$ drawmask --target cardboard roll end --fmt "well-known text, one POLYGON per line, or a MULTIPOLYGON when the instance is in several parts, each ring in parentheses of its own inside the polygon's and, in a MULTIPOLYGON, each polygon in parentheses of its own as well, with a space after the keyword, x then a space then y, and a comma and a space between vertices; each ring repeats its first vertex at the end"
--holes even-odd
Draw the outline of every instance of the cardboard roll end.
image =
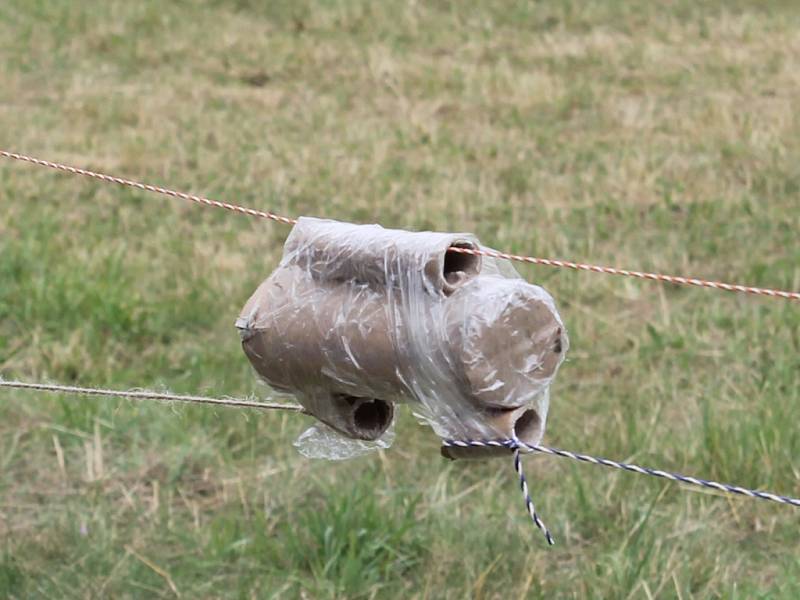
POLYGON ((526 404, 548 388, 564 358, 569 345, 567 334, 549 296, 544 290, 520 280, 509 279, 477 280, 453 296, 453 308, 447 313, 449 340, 455 356, 454 361, 473 401, 479 406, 518 407, 526 404))
POLYGON ((394 404, 380 399, 356 397, 343 394, 334 394, 327 402, 319 403, 313 403, 305 408, 315 417, 343 435, 352 439, 368 441, 373 441, 381 437, 391 424, 394 417, 394 404))
MULTIPOLYGON (((521 409, 497 411, 498 414, 487 417, 499 429, 507 433, 506 439, 516 438, 525 443, 534 445, 539 443, 543 435, 543 423, 536 410, 531 408, 521 408, 521 409)), ((442 456, 450 460, 465 459, 469 460, 503 457, 508 457, 511 450, 505 447, 479 447, 475 446, 467 447, 447 446, 443 445, 440 450, 442 456)))

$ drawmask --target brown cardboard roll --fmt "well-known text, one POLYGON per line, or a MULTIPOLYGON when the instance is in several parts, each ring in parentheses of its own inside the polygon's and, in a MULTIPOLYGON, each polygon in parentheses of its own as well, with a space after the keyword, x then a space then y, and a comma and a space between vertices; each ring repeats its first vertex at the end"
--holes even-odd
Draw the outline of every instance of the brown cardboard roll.
POLYGON ((401 390, 394 367, 397 361, 390 337, 390 329, 386 321, 385 302, 380 294, 364 286, 358 291, 346 286, 325 286, 309 279, 300 267, 289 267, 276 270, 256 291, 245 306, 237 325, 241 332, 243 349, 258 373, 265 381, 278 390, 298 393, 298 400, 312 415, 347 437, 363 440, 375 440, 384 433, 393 420, 394 406, 387 398, 395 399, 401 390), (342 315, 349 315, 343 325, 342 315))
POLYGON ((322 281, 367 283, 380 286, 401 285, 406 276, 422 276, 430 290, 448 295, 479 273, 481 268, 481 256, 454 252, 450 248, 478 249, 477 241, 472 235, 425 232, 401 232, 376 225, 353 225, 305 217, 298 220, 285 244, 283 265, 291 264, 306 270, 314 279, 322 281))
POLYGON ((519 279, 492 278, 482 277, 462 287, 447 302, 447 319, 450 346, 456 355, 453 360, 465 385, 468 396, 480 407, 515 408, 524 406, 537 397, 549 386, 568 348, 568 338, 550 297, 544 290, 519 279))
POLYGON ((282 391, 319 390, 356 397, 396 399, 404 393, 395 369, 399 360, 392 342, 392 329, 388 323, 385 296, 366 286, 324 285, 309 279, 299 267, 280 268, 262 284, 246 304, 236 325, 242 332, 243 348, 256 370, 270 385, 282 391))

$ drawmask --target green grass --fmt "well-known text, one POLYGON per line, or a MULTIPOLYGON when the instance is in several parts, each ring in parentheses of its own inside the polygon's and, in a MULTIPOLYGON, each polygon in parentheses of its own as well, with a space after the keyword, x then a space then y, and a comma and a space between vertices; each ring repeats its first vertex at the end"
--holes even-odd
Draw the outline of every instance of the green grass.
MULTIPOLYGON (((472 231, 489 245, 514 252, 685 274, 787 289, 800 289, 800 62, 800 12, 792 2, 525 2, 423 3, 205 1, 189 3, 10 0, 0 3, 0 147, 291 215, 313 215, 406 228, 472 231)), ((310 422, 304 417, 2 391, 0 395, 0 598, 151 597, 318 598, 521 598, 525 597, 796 598, 800 593, 800 540, 794 509, 681 489, 659 481, 541 457, 526 460, 534 498, 559 545, 548 549, 524 512, 510 463, 450 464, 439 457, 435 436, 403 412, 394 449, 340 464, 304 460, 290 444, 310 422)), ((241 351, 233 322, 247 297, 277 264, 287 227, 3 161, 0 165, 0 375, 6 378, 266 398, 241 351)), ((553 293, 569 330, 573 346, 554 386, 546 442, 563 448, 799 495, 800 311, 795 303, 524 266, 522 275, 553 293)))

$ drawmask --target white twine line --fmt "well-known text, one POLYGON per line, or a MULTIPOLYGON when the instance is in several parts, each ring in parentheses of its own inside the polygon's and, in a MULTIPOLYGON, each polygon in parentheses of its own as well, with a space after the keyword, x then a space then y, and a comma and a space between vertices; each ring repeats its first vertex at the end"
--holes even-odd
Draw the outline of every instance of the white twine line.
POLYGON ((285 410, 306 413, 305 409, 297 404, 270 403, 231 398, 219 398, 191 395, 181 395, 141 390, 131 390, 127 391, 51 384, 16 381, 7 381, 0 378, 0 387, 80 395, 113 397, 139 400, 174 401, 179 402, 212 405, 227 407, 248 408, 268 410, 285 410))
MULTIPOLYGON (((552 536, 536 512, 521 464, 521 452, 535 452, 572 459, 578 461, 661 478, 676 482, 796 507, 800 507, 800 499, 742 487, 651 468, 540 445, 531 445, 518 440, 463 440, 443 439, 442 446, 463 448, 476 447, 487 447, 506 448, 513 453, 514 467, 518 476, 527 511, 535 524, 543 533, 549 544, 554 544, 552 536)), ((293 404, 267 403, 244 400, 164 393, 136 390, 128 391, 17 381, 0 380, 0 388, 5 388, 81 395, 102 396, 143 400, 172 401, 230 407, 275 410, 285 410, 308 414, 301 405, 293 404)))

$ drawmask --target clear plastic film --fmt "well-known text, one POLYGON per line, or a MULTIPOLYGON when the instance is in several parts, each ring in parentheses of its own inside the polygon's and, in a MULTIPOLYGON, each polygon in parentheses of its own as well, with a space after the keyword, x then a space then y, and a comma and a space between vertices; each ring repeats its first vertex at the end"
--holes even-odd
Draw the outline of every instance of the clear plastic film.
POLYGON ((392 230, 375 225, 359 225, 301 217, 287 239, 280 265, 250 298, 237 321, 246 355, 262 378, 277 390, 294 393, 303 406, 327 427, 303 434, 297 443, 304 455, 343 458, 376 447, 385 447, 396 404, 408 402, 441 438, 468 439, 518 438, 528 443, 539 443, 544 431, 549 401, 549 387, 568 348, 567 334, 550 295, 542 288, 523 281, 507 261, 457 251, 481 248, 473 235, 392 230))

